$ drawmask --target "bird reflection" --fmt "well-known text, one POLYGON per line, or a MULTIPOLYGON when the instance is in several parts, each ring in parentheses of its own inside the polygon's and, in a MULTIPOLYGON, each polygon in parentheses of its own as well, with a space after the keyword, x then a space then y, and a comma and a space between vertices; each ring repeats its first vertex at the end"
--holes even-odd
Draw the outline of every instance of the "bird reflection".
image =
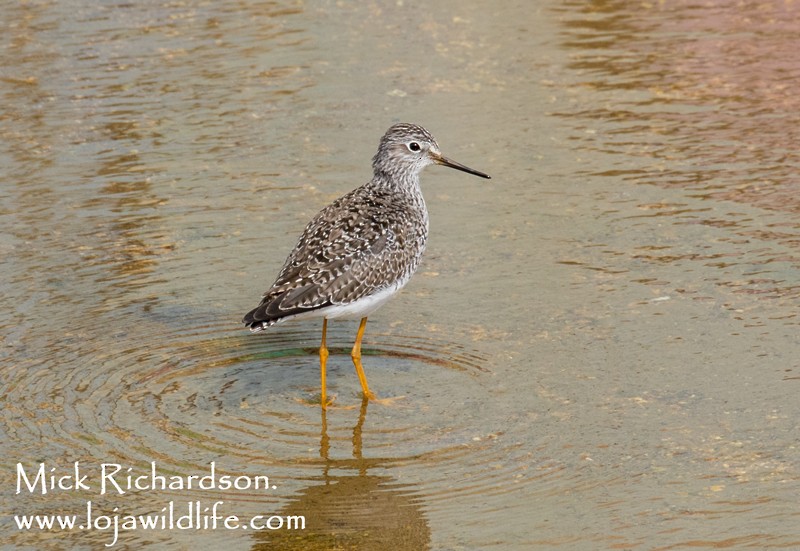
POLYGON ((323 462, 322 475, 313 479, 315 483, 302 490, 277 515, 303 515, 306 520, 306 530, 292 530, 266 531, 255 534, 254 550, 265 551, 275 549, 313 551, 319 550, 366 551, 378 550, 417 551, 430 549, 430 531, 419 500, 413 496, 415 489, 411 486, 394 482, 391 476, 368 475, 369 468, 380 468, 386 459, 363 457, 363 430, 369 402, 365 397, 361 404, 357 425, 353 428, 352 443, 352 459, 330 459, 331 442, 328 432, 327 411, 321 408, 321 431, 319 452, 323 462), (332 472, 340 471, 355 473, 336 475, 332 472))

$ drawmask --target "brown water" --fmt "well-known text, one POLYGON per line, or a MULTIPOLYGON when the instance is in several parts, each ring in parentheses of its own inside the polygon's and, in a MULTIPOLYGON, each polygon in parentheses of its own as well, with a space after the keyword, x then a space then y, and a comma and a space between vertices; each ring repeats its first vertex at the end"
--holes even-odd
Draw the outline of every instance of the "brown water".
POLYGON ((2 330, 2 510, 3 549, 98 549, 113 541, 112 529, 18 530, 13 514, 82 514, 91 500, 98 515, 142 515, 196 501, 239 516, 304 515, 306 530, 120 530, 115 549, 679 549, 800 548, 799 428, 800 183, 798 169, 800 10, 794 2, 571 2, 468 5, 457 2, 336 3, 64 2, 7 3, 0 23, 2 330), (364 361, 371 386, 394 403, 362 405, 347 352, 356 331, 354 322, 332 323, 329 387, 339 404, 325 415, 306 402, 318 392, 318 322, 286 324, 254 337, 238 323, 273 278, 303 225, 325 203, 370 178, 369 160, 382 132, 397 120, 422 123, 436 135, 445 153, 494 177, 488 182, 436 167, 423 174, 433 230, 422 269, 401 295, 369 320, 364 361), (206 475, 212 461, 221 475, 268 475, 273 488, 265 490, 142 490, 115 496, 92 490, 16 494, 16 463, 68 472, 77 460, 93 482, 102 463, 116 463, 146 474, 152 461, 164 475, 206 475))

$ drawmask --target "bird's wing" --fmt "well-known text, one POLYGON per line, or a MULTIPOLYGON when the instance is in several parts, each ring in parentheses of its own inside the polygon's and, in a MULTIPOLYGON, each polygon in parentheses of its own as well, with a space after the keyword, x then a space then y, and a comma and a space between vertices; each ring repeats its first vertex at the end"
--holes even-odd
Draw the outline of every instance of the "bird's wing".
POLYGON ((283 318, 333 305, 346 305, 400 280, 415 264, 408 261, 408 255, 418 256, 415 247, 418 241, 424 245, 424 237, 410 243, 391 223, 386 211, 392 208, 386 205, 360 204, 340 199, 326 207, 309 223, 297 244, 287 259, 276 281, 265 294, 259 306, 245 316, 244 323, 251 325, 265 322, 268 326, 283 318))

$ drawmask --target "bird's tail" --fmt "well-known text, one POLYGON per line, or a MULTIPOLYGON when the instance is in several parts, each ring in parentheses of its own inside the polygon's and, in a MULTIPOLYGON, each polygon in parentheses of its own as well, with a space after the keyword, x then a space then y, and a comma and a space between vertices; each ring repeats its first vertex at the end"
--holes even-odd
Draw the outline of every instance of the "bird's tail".
POLYGON ((242 320, 243 323, 248 327, 251 332, 261 332, 277 322, 273 321, 260 320, 256 318, 256 313, 259 311, 260 307, 252 310, 246 314, 242 320))

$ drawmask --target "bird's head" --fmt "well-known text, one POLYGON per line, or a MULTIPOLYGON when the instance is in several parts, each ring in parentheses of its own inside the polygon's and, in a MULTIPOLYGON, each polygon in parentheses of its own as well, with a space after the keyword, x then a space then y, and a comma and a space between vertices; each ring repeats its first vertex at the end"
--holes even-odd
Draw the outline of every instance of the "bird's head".
POLYGON ((449 159, 441 154, 438 144, 431 134, 421 126, 412 124, 402 123, 391 126, 381 139, 378 151, 373 159, 373 165, 375 172, 397 177, 408 175, 416 177, 427 165, 436 164, 446 166, 488 179, 490 176, 449 159))

